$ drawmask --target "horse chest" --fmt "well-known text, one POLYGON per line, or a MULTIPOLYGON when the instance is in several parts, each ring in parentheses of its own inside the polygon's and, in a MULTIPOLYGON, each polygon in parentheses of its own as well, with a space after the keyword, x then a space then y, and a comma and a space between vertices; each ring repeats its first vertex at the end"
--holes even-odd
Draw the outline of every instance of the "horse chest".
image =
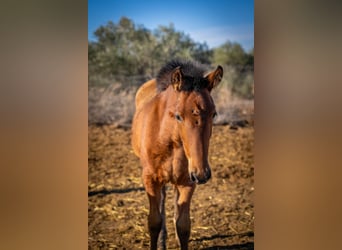
POLYGON ((184 176, 188 176, 188 162, 184 152, 183 148, 177 147, 179 148, 173 148, 173 147, 168 149, 168 151, 163 153, 159 156, 163 155, 163 157, 157 157, 155 163, 156 166, 159 170, 159 176, 163 181, 164 182, 168 182, 177 183, 179 179, 183 178, 184 176))

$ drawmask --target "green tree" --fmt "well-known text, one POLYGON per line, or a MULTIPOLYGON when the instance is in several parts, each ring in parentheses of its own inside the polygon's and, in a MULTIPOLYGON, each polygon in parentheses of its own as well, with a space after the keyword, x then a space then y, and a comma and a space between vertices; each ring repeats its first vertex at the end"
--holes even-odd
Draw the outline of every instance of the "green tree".
POLYGON ((121 76, 127 76, 138 75, 154 77, 162 64, 171 59, 176 58, 184 58, 197 60, 203 63, 210 63, 211 52, 206 44, 201 44, 194 41, 187 35, 182 32, 176 31, 174 25, 165 26, 161 26, 153 32, 141 26, 137 26, 128 18, 122 17, 117 25, 110 21, 105 25, 98 28, 94 33, 97 40, 96 42, 89 42, 89 73, 92 75, 98 75, 112 79, 113 78, 117 79, 121 76))
POLYGON ((250 89, 250 84, 253 80, 254 50, 246 53, 239 43, 227 42, 215 49, 210 49, 206 43, 200 43, 196 42, 188 35, 183 32, 176 30, 173 24, 166 26, 160 26, 152 32, 141 25, 135 25, 133 21, 126 17, 122 17, 117 24, 110 21, 105 25, 100 26, 94 33, 97 41, 89 41, 88 46, 88 60, 89 80, 90 84, 109 84, 114 81, 129 84, 140 84, 145 80, 155 77, 158 71, 163 64, 171 59, 180 58, 195 60, 207 65, 220 64, 231 69, 226 70, 224 76, 231 90, 241 96, 248 97, 250 89))
POLYGON ((244 50, 240 44, 228 41, 217 48, 214 49, 213 54, 213 63, 218 64, 224 65, 225 68, 224 81, 223 81, 233 94, 237 95, 243 98, 253 98, 254 71, 254 49, 247 53, 244 50))
POLYGON ((214 51, 214 61, 217 63, 226 64, 224 65, 241 66, 245 66, 247 62, 247 56, 244 50, 240 44, 233 42, 228 41, 216 49, 214 51))

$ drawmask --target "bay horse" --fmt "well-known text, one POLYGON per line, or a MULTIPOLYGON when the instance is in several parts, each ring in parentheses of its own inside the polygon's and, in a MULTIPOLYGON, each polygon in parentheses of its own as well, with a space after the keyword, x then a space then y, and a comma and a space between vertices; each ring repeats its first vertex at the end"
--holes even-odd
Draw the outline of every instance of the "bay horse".
POLYGON ((148 225, 150 237, 150 249, 157 249, 159 240, 162 248, 166 250, 166 239, 167 235, 165 221, 165 184, 169 182, 173 184, 175 192, 175 210, 174 219, 176 234, 182 250, 188 249, 188 242, 190 235, 190 203, 196 184, 204 184, 211 178, 211 172, 208 160, 209 141, 211 136, 213 120, 216 115, 215 106, 211 94, 212 89, 220 83, 223 75, 223 69, 220 65, 213 71, 205 75, 205 70, 203 66, 195 62, 179 60, 173 60, 161 68, 156 78, 144 83, 137 91, 135 101, 136 108, 132 125, 132 144, 134 152, 140 159, 142 167, 142 178, 149 201, 148 225))

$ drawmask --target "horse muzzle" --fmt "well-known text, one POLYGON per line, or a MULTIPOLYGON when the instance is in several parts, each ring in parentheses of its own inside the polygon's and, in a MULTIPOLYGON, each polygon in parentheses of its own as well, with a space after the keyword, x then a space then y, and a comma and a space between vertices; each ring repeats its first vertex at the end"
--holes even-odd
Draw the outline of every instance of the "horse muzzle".
POLYGON ((191 181, 197 184, 205 184, 211 177, 211 172, 210 167, 207 167, 204 172, 204 174, 200 175, 196 174, 196 172, 190 172, 190 177, 191 181))

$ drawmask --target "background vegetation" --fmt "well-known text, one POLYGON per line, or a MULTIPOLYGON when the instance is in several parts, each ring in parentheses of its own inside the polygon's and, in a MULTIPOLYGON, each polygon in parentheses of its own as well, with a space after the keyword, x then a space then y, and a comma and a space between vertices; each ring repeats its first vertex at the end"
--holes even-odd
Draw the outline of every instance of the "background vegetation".
POLYGON ((151 31, 141 25, 137 25, 130 19, 123 17, 117 24, 110 21, 105 25, 98 28, 94 33, 97 41, 89 41, 88 47, 89 113, 89 122, 107 123, 115 121, 129 122, 134 111, 134 95, 137 88, 146 81, 156 76, 160 67, 170 60, 176 58, 182 58, 196 60, 208 66, 208 70, 211 70, 219 64, 224 67, 224 76, 222 82, 219 86, 220 90, 213 93, 221 113, 227 113, 228 105, 236 102, 236 98, 244 100, 253 100, 254 68, 254 49, 246 52, 240 44, 228 41, 217 48, 210 49, 207 44, 194 41, 191 37, 183 32, 175 30, 174 25, 160 26, 155 30, 151 31), (120 117, 116 117, 117 112, 121 112, 120 117))

